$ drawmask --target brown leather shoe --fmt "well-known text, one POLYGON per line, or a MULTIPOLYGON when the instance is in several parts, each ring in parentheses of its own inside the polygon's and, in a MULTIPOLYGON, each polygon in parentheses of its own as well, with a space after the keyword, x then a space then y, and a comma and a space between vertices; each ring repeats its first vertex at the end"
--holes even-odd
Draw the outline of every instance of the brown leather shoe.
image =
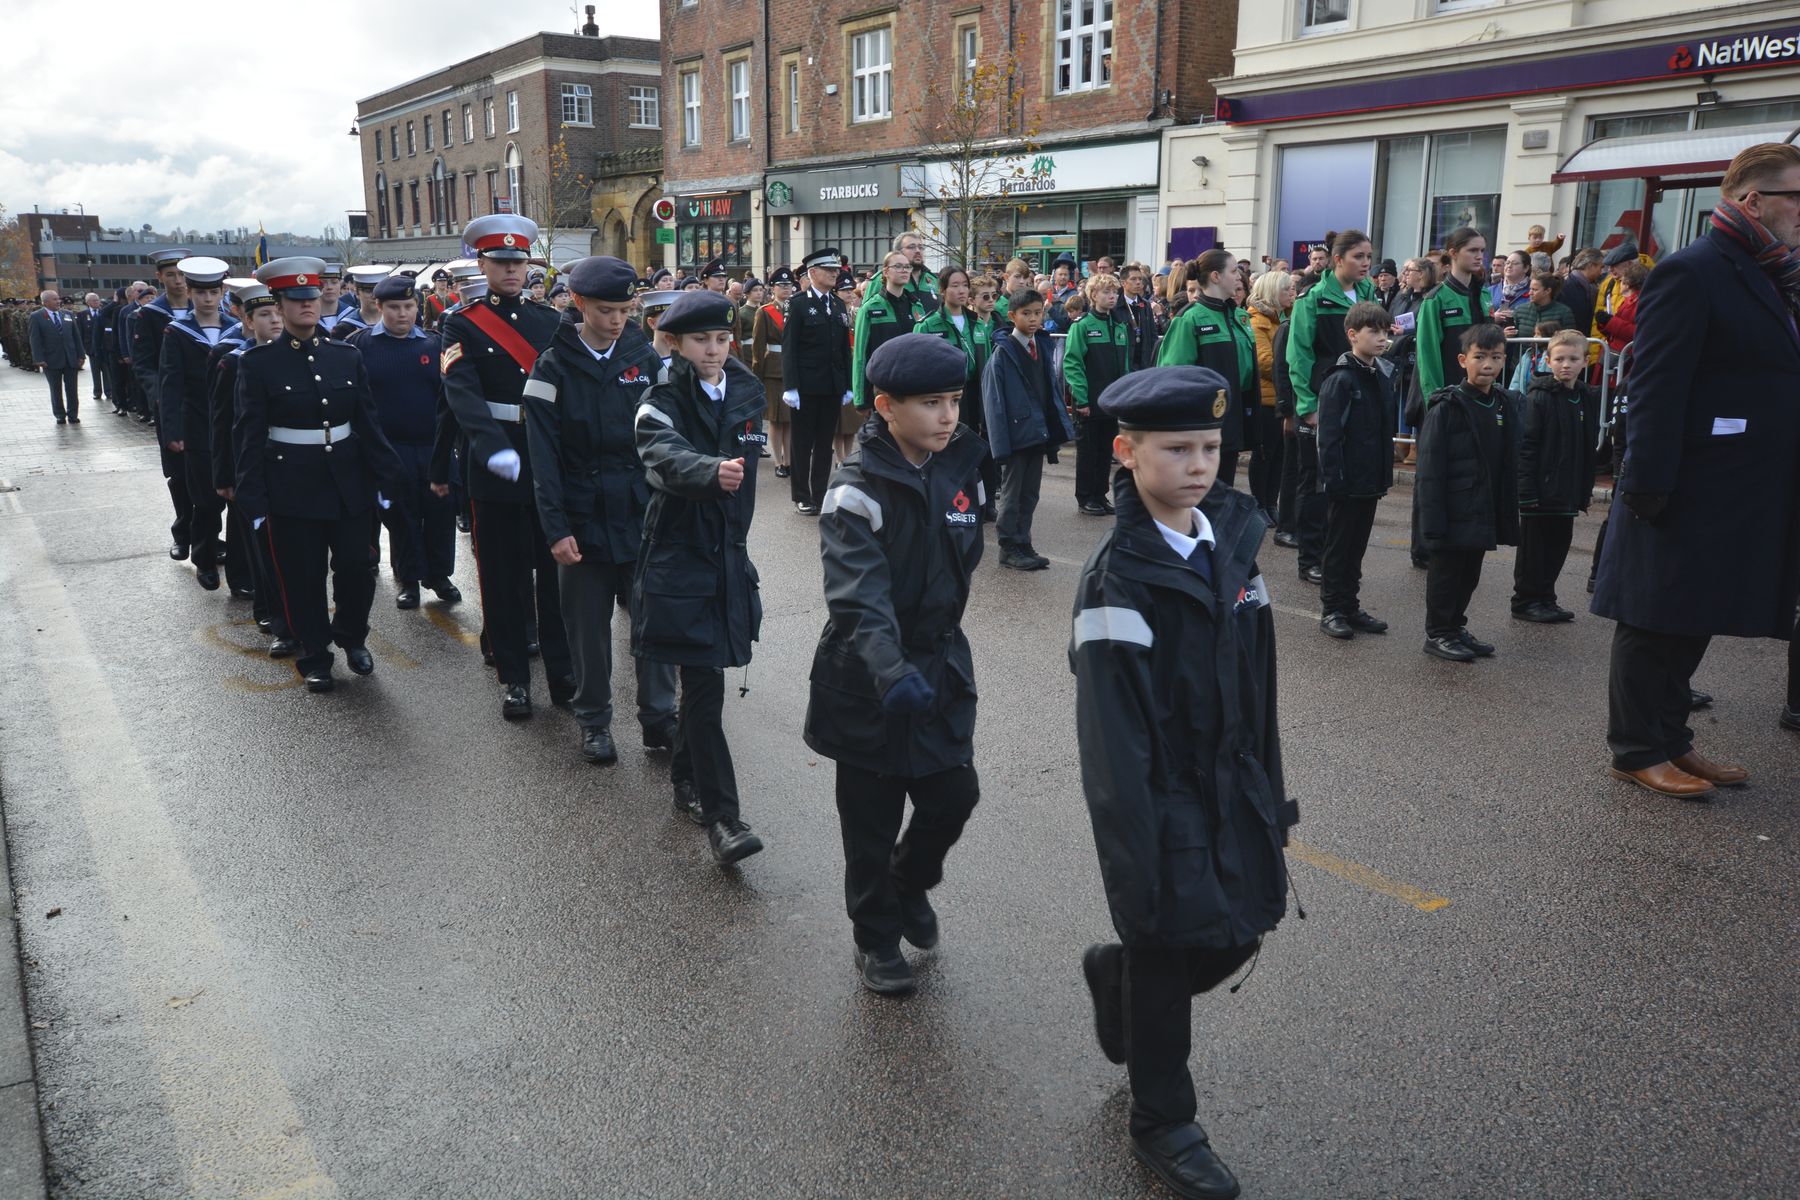
POLYGON ((1687 800, 1699 800, 1710 796, 1715 790, 1713 784, 1702 778, 1691 775, 1672 764, 1667 762, 1634 771, 1624 771, 1614 767, 1608 771, 1615 778, 1633 783, 1657 794, 1687 800))
POLYGON ((1748 771, 1744 768, 1732 765, 1724 765, 1713 762, 1694 750, 1672 761, 1673 766, 1690 775, 1717 785, 1731 787, 1742 786, 1748 781, 1748 771))

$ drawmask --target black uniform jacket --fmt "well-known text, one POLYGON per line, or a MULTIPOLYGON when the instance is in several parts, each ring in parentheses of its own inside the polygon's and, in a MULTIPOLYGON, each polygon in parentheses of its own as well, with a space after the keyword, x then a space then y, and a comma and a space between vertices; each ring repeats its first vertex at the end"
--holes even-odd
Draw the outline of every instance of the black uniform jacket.
POLYGON ((1598 403, 1592 387, 1578 380, 1573 388, 1564 388, 1546 373, 1533 376, 1521 411, 1521 433, 1517 471, 1520 511, 1569 516, 1589 509, 1597 467, 1598 403))
POLYGON ((234 338, 223 341, 210 352, 208 362, 208 419, 212 449, 211 464, 214 489, 236 488, 235 449, 232 432, 237 413, 236 388, 242 354, 252 343, 234 338))
POLYGON ((597 360, 580 338, 578 325, 562 324, 552 347, 539 357, 523 393, 532 452, 534 489, 542 531, 549 545, 573 535, 585 557, 608 563, 635 563, 650 495, 637 449, 635 426, 638 407, 649 395, 663 364, 641 332, 629 323, 604 360, 597 360))
POLYGON ((1247 944, 1275 927, 1285 912, 1288 882, 1282 849, 1299 810, 1286 796, 1278 734, 1273 610, 1255 558, 1267 527, 1252 498, 1229 488, 1214 488, 1201 506, 1217 536, 1210 585, 1169 547, 1143 507, 1131 475, 1121 470, 1113 488, 1118 521, 1086 563, 1075 606, 1069 659, 1077 680, 1077 721, 1082 777, 1108 902, 1119 937, 1128 945, 1221 947, 1247 944))
POLYGON ((1150 299, 1147 294, 1140 302, 1133 303, 1122 296, 1113 310, 1125 320, 1129 331, 1130 370, 1139 370, 1155 365, 1157 348, 1160 336, 1150 304, 1150 299))
POLYGON ((161 341, 166 328, 177 316, 192 311, 188 308, 172 309, 166 293, 138 307, 132 319, 131 346, 132 369, 143 394, 149 402, 153 413, 157 408, 157 393, 161 364, 161 341))
POLYGON ((987 446, 970 429, 959 425, 946 448, 915 469, 906 460, 879 417, 873 415, 856 436, 861 450, 836 469, 822 503, 819 524, 828 618, 814 656, 804 735, 807 745, 829 758, 892 777, 917 778, 970 763, 977 699, 970 646, 960 626, 974 570, 984 551, 979 514, 986 499, 979 476, 987 446), (932 709, 920 714, 891 715, 883 711, 880 698, 898 681, 916 669, 937 695, 932 709))
POLYGON ((1490 467, 1482 453, 1476 422, 1495 419, 1468 384, 1461 384, 1434 392, 1418 440, 1418 459, 1415 482, 1421 539, 1428 549, 1493 549, 1498 545, 1518 544, 1517 416, 1521 403, 1516 395, 1496 385, 1488 395, 1502 417, 1499 464, 1490 467))
POLYGON ((285 332, 273 342, 246 350, 239 360, 234 434, 237 476, 236 501, 247 520, 268 516, 329 520, 369 512, 379 489, 396 496, 401 464, 377 421, 360 352, 318 332, 303 341, 285 332), (351 425, 349 437, 334 436, 331 443, 302 445, 270 440, 270 429, 319 430, 351 425))
MULTIPOLYGON (((187 452, 207 456, 210 446, 210 430, 207 389, 207 365, 216 342, 210 341, 189 313, 166 325, 161 341, 159 379, 155 395, 159 410, 159 435, 164 443, 183 441, 187 452)), ((230 321, 222 321, 217 331, 222 338, 230 321)))
POLYGON ((511 299, 491 295, 450 312, 442 322, 442 366, 447 404, 470 443, 472 460, 467 473, 469 493, 473 500, 530 505, 534 503, 529 442, 524 421, 511 419, 515 409, 522 419, 523 391, 536 357, 551 346, 561 318, 555 309, 520 296, 511 299), (529 348, 529 362, 522 365, 506 347, 482 329, 470 312, 479 307, 515 331, 529 348), (509 448, 521 456, 521 477, 514 483, 490 472, 485 465, 494 454, 509 448))
POLYGON ((735 357, 725 361, 725 399, 716 402, 700 388, 698 376, 687 361, 677 355, 635 418, 637 446, 652 493, 634 581, 633 654, 654 662, 717 668, 748 664, 763 618, 758 575, 747 553, 747 536, 754 512, 766 397, 760 381, 735 357), (726 493, 717 485, 720 462, 743 458, 745 478, 736 493, 726 493))
POLYGON ((844 303, 831 294, 820 295, 808 288, 796 293, 788 302, 783 333, 782 371, 784 390, 793 390, 805 395, 829 395, 836 399, 851 390, 850 315, 844 303))
POLYGON ((1346 351, 1325 375, 1318 390, 1317 427, 1320 490, 1330 496, 1367 498, 1384 496, 1393 483, 1393 439, 1397 424, 1398 400, 1394 364, 1378 358, 1367 367, 1346 351))

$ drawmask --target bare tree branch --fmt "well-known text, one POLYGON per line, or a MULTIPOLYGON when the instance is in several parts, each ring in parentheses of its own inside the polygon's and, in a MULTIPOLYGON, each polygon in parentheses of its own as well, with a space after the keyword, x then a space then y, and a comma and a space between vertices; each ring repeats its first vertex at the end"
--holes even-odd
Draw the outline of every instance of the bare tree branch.
POLYGON ((926 247, 952 264, 973 270, 1011 258, 1014 215, 1020 206, 1017 196, 1032 177, 1031 161, 1039 149, 1034 130, 1014 128, 1008 110, 1009 80, 1017 73, 1017 63, 1010 57, 980 62, 958 79, 950 78, 929 86, 923 104, 913 112, 915 136, 923 164, 914 177, 903 181, 903 189, 927 212, 916 214, 914 223, 926 247))

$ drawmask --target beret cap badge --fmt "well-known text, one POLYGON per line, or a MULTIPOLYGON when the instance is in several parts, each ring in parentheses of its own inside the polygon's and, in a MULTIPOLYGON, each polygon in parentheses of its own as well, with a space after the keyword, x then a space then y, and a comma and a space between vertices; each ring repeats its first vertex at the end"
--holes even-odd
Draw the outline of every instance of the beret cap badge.
POLYGON ((1227 393, 1222 389, 1216 393, 1212 408, 1212 414, 1215 419, 1223 417, 1228 406, 1227 393))

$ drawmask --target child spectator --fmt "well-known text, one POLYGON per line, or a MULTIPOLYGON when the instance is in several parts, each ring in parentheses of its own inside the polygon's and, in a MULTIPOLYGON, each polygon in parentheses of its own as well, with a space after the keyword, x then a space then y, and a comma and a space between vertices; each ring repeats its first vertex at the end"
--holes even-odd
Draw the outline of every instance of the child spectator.
MULTIPOLYGON (((1528 388, 1533 377, 1548 371, 1548 345, 1531 345, 1521 347, 1522 352, 1508 389, 1522 396, 1528 388)), ((1555 321, 1544 321, 1536 324, 1533 328, 1531 336, 1537 339, 1549 339, 1564 328, 1555 321)))
MULTIPOLYGON (((1073 408, 1077 441, 1075 494, 1080 513, 1104 517, 1114 511, 1109 498, 1108 471, 1117 424, 1103 414, 1097 404, 1106 388, 1130 371, 1130 329, 1115 313, 1122 285, 1115 274, 1091 275, 1085 289, 1090 311, 1075 317, 1065 342, 1062 370, 1073 408)), ((1064 311, 1073 312, 1073 296, 1064 311)))
POLYGON ((1380 357, 1386 347, 1392 316, 1375 301, 1358 301, 1344 317, 1349 346, 1327 373, 1317 392, 1319 483, 1328 500, 1321 580, 1322 630, 1330 637, 1346 641, 1359 632, 1385 634, 1389 625, 1360 608, 1359 595, 1362 566, 1379 501, 1392 485, 1394 463, 1392 450, 1398 401, 1393 365, 1380 357))
POLYGON ((1558 606, 1555 585, 1569 552, 1575 515, 1589 508, 1597 465, 1598 405, 1593 389, 1581 379, 1586 370, 1587 344, 1578 332, 1566 329, 1555 334, 1548 348, 1548 374, 1535 376, 1523 401, 1517 469, 1520 525, 1512 609, 1514 617, 1537 624, 1573 621, 1574 613, 1558 606))
POLYGON ((1479 581, 1484 554, 1498 545, 1516 544, 1518 534, 1517 473, 1514 433, 1517 397, 1496 385, 1507 358, 1505 337, 1498 325, 1482 324, 1463 331, 1458 362, 1466 380, 1433 394, 1421 428, 1415 489, 1420 535, 1428 555, 1425 653, 1451 661, 1465 662, 1495 654, 1493 645, 1478 641, 1468 632, 1466 609, 1479 581))
POLYGON ((1002 470, 996 533, 1001 552, 1000 565, 1017 570, 1041 570, 1050 563, 1032 547, 1032 518, 1039 499, 1044 463, 1056 461, 1056 449, 1073 437, 1073 430, 1060 401, 1058 384, 1051 371, 1053 342, 1042 330, 1046 300, 1032 289, 1020 288, 1008 298, 1010 331, 998 340, 982 376, 982 395, 991 452, 1002 470))

